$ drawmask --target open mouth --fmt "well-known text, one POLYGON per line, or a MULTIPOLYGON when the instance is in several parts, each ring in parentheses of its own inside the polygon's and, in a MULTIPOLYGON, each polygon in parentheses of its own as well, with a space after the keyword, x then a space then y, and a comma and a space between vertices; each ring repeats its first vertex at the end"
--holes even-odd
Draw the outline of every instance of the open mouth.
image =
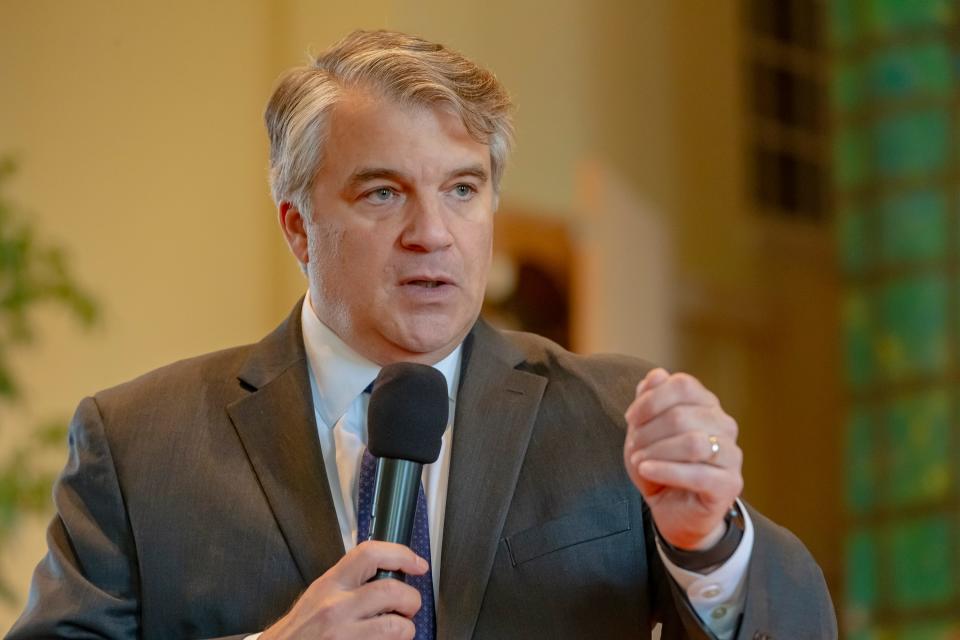
POLYGON ((419 277, 414 277, 403 281, 402 285, 420 287, 426 289, 436 289, 446 285, 451 285, 450 281, 442 277, 441 278, 419 277))

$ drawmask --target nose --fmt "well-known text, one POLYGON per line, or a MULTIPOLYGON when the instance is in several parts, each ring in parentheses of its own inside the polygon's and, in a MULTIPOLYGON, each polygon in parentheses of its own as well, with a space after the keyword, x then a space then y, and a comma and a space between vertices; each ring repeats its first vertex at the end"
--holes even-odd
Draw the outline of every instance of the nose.
POLYGON ((431 252, 441 250, 451 245, 453 241, 453 237, 448 226, 446 215, 441 203, 435 202, 425 198, 410 199, 404 230, 400 237, 401 245, 406 249, 419 252, 431 252))

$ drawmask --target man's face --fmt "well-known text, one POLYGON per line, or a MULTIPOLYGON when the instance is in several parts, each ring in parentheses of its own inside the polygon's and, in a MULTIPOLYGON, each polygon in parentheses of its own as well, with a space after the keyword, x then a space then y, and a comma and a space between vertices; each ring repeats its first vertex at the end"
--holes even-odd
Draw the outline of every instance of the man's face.
POLYGON ((309 261, 307 267, 312 302, 319 318, 360 354, 380 364, 403 360, 435 363, 452 351, 466 335, 480 312, 491 255, 494 196, 491 178, 489 147, 471 138, 459 117, 441 106, 408 107, 366 92, 353 92, 334 107, 322 167, 314 179, 311 217, 306 222, 309 261))

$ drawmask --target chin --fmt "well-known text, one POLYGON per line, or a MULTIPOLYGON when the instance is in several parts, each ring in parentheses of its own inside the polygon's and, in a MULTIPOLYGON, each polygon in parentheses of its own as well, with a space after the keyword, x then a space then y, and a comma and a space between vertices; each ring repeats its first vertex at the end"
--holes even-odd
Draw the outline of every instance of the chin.
POLYGON ((398 343, 402 348, 410 353, 428 355, 446 348, 457 338, 453 335, 439 335, 435 334, 422 336, 416 335, 407 336, 398 343))
MULTIPOLYGON (((451 322, 447 320, 443 322, 416 322, 401 329, 395 343, 403 349, 413 354, 428 356, 440 351, 452 350, 466 335, 473 323, 466 325, 462 322, 455 328, 451 327, 451 322)), ((447 354, 443 354, 438 360, 447 354)))

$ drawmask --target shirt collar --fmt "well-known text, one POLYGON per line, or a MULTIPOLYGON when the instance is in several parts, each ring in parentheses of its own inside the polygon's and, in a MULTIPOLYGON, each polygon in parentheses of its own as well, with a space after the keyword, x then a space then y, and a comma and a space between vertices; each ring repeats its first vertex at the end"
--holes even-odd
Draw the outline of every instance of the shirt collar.
MULTIPOLYGON (((303 336, 314 404, 318 418, 328 428, 332 428, 347 410, 352 402, 372 383, 379 373, 381 367, 357 353, 327 326, 321 322, 312 308, 309 293, 304 298, 301 315, 303 336)), ((449 399, 455 400, 458 387, 462 348, 462 342, 456 349, 433 367, 441 372, 446 379, 449 399)))

